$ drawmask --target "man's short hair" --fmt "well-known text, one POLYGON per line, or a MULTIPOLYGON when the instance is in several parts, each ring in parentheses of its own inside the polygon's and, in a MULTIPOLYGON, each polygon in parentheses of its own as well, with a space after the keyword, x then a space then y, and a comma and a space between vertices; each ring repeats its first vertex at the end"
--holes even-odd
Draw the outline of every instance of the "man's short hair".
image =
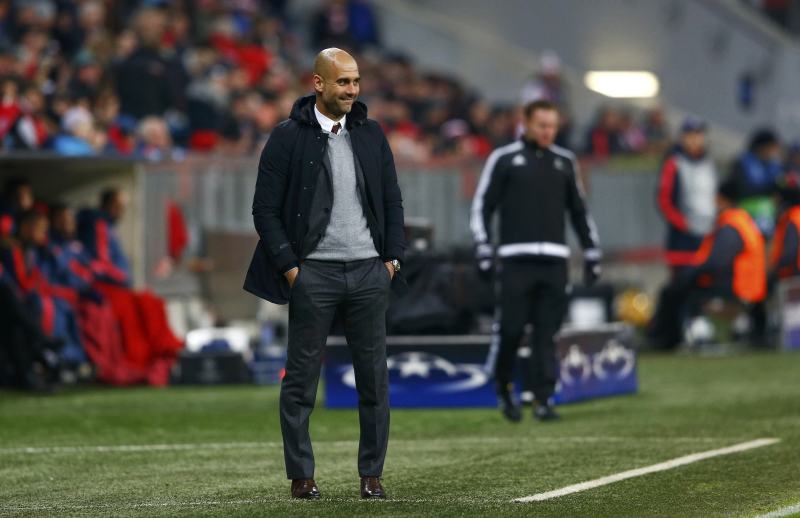
POLYGON ((553 110, 557 111, 558 109, 555 103, 548 100, 541 99, 527 103, 524 107, 524 115, 527 120, 534 115, 536 111, 543 110, 553 110))
POLYGON ((116 187, 108 188, 103 190, 100 195, 100 200, 99 198, 101 208, 107 207, 110 203, 114 201, 117 196, 121 193, 120 189, 116 187))

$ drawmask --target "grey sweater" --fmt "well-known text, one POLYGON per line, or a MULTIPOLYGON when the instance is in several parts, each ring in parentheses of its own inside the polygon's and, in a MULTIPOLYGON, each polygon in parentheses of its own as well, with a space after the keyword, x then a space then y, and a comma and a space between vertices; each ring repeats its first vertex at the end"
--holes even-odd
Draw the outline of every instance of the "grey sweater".
POLYGON ((329 134, 327 157, 331 166, 333 198, 329 223, 322 239, 314 250, 308 255, 308 259, 335 261, 351 261, 371 258, 379 256, 375 248, 368 226, 357 190, 356 172, 353 153, 349 133, 342 128, 338 135, 329 134))

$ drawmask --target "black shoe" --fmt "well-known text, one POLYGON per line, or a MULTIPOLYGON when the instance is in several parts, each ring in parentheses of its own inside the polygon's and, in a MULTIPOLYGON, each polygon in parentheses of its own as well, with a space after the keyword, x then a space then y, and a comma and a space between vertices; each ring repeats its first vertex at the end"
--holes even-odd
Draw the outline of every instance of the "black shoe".
POLYGON ((534 417, 536 420, 544 422, 549 421, 555 421, 560 419, 561 417, 554 409, 553 405, 549 404, 540 404, 535 407, 534 413, 534 417))
POLYGON ((291 485, 291 492, 292 498, 307 500, 317 500, 320 498, 321 494, 314 480, 312 479, 293 479, 291 485))
POLYGON ((379 477, 361 477, 361 499, 386 499, 386 493, 382 485, 379 477))
POLYGON ((497 392, 498 404, 501 412, 505 418, 512 422, 520 422, 522 418, 522 412, 513 395, 513 385, 509 383, 507 384, 497 384, 497 392))

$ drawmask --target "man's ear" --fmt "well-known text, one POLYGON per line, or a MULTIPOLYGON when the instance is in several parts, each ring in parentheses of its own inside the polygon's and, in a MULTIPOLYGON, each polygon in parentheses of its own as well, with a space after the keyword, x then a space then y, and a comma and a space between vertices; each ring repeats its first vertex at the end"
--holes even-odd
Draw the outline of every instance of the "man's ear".
POLYGON ((317 93, 322 93, 322 92, 324 88, 324 79, 319 75, 314 73, 313 78, 313 82, 314 88, 317 93))

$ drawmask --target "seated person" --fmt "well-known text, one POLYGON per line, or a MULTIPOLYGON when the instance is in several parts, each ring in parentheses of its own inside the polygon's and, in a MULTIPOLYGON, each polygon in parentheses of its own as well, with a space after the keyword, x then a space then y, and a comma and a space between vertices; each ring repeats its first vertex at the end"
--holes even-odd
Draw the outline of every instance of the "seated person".
POLYGON ((23 302, 9 274, 0 263, 0 338, 0 385, 45 392, 50 391, 55 380, 58 367, 58 351, 63 344, 60 340, 48 337, 42 331, 37 321, 33 318, 23 302))
POLYGON ((121 286, 130 287, 132 283, 129 263, 115 229, 115 224, 123 217, 127 204, 127 198, 122 190, 116 189, 107 189, 100 194, 100 207, 96 209, 85 209, 79 212, 77 219, 77 236, 85 248, 92 261, 92 268, 98 281, 121 286))
POLYGON ((755 334, 762 333, 764 324, 763 303, 767 294, 765 245, 762 235, 755 223, 747 212, 734 206, 733 201, 734 187, 729 181, 720 186, 717 196, 718 213, 712 232, 704 240, 694 260, 694 265, 684 270, 675 283, 662 291, 659 306, 667 309, 656 315, 653 319, 658 319, 651 328, 655 338, 669 343, 658 344, 664 347, 675 347, 682 337, 682 325, 684 318, 698 311, 703 304, 714 297, 737 301, 750 308, 755 334))
POLYGON ((52 259, 47 251, 48 223, 46 216, 34 210, 29 210, 22 213, 17 220, 17 232, 15 241, 8 240, 0 250, 0 262, 8 273, 15 288, 28 308, 39 320, 39 324, 46 335, 63 340, 64 345, 60 352, 61 359, 65 366, 76 368, 87 364, 87 359, 83 350, 73 306, 75 294, 73 290, 65 290, 54 281, 57 274, 57 265, 52 259))
POLYGON ((789 172, 779 184, 779 193, 782 209, 777 225, 770 257, 770 279, 771 283, 775 281, 800 275, 800 173, 789 172))
POLYGON ((170 367, 182 345, 182 341, 175 336, 169 327, 163 300, 149 291, 135 291, 131 289, 132 283, 129 264, 114 226, 124 215, 127 203, 125 193, 118 189, 108 189, 101 194, 99 209, 85 209, 78 214, 78 236, 90 258, 94 281, 93 286, 109 302, 118 322, 127 361, 131 367, 148 373, 148 383, 162 385, 168 382, 170 367))

